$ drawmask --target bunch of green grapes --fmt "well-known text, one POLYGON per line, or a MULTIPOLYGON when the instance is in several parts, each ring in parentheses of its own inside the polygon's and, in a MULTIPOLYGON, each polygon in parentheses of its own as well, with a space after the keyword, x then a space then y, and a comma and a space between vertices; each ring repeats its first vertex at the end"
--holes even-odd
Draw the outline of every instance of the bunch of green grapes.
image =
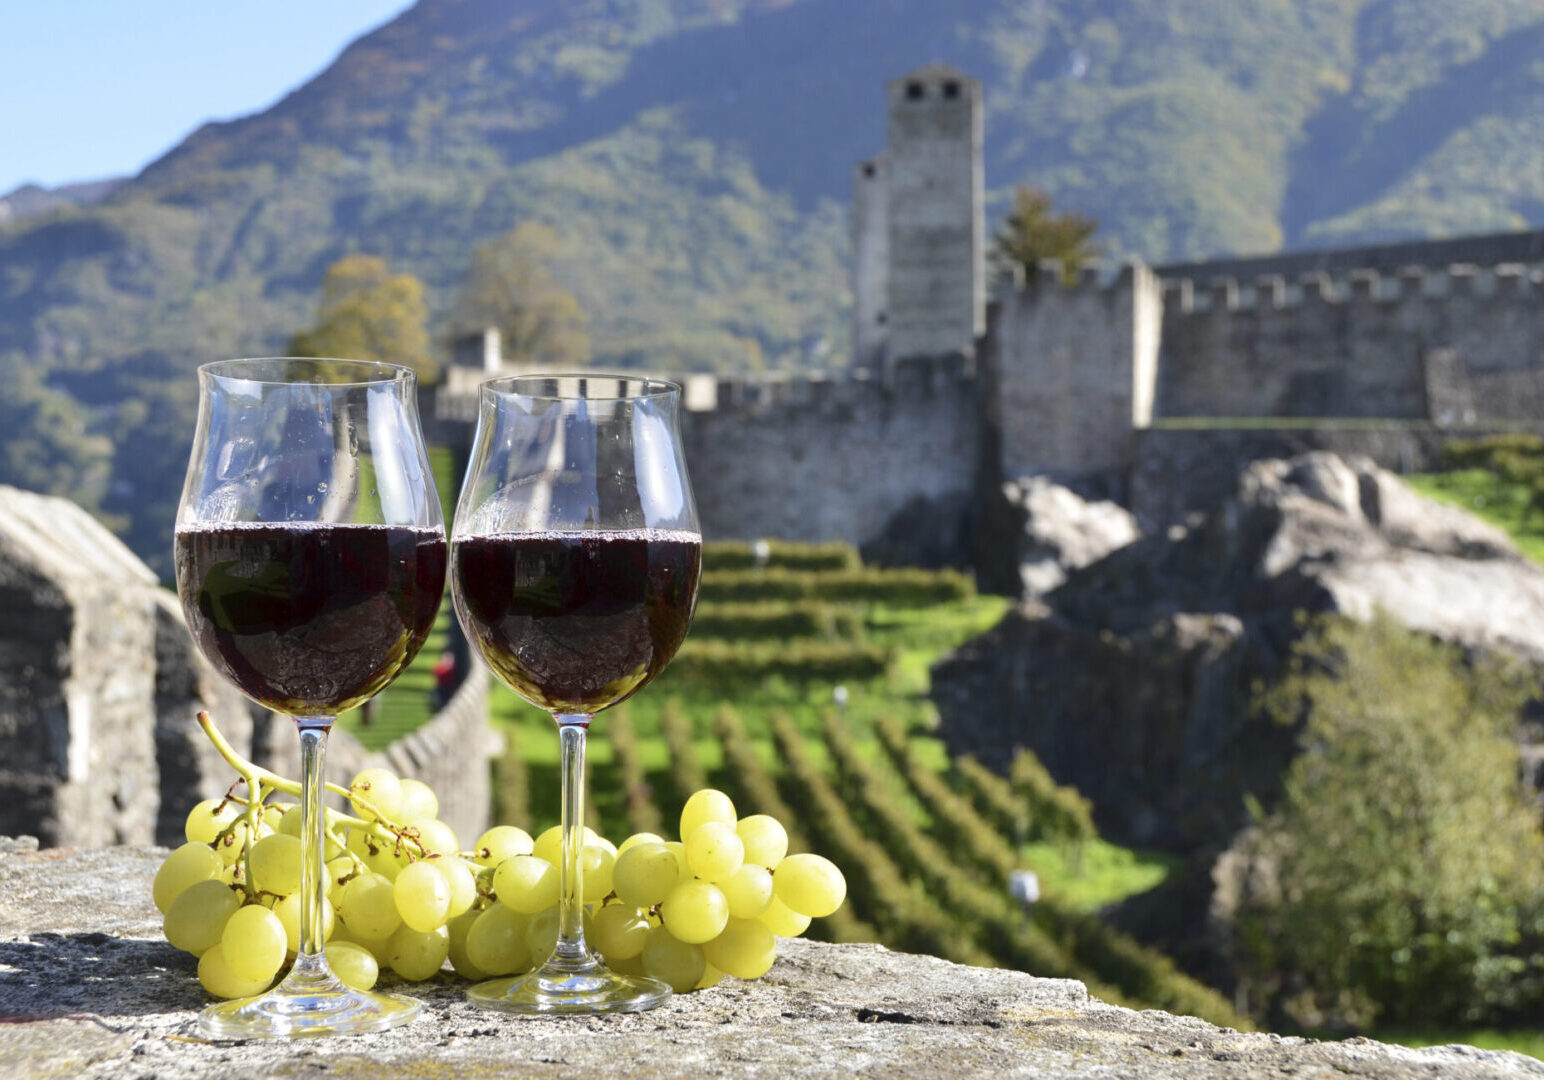
MULTIPOLYGON (((349 986, 368 991, 384 968, 415 982, 434 976, 448 960, 457 973, 471 980, 522 973, 542 964, 557 945, 561 832, 556 826, 535 838, 515 826, 495 826, 464 854, 452 829, 438 818, 438 799, 427 784, 371 768, 355 777, 347 790, 354 814, 326 811, 326 892, 321 917, 325 956, 334 973, 349 986)), ((616 970, 656 977, 680 992, 713 985, 726 973, 746 980, 764 975, 775 959, 775 936, 798 936, 814 918, 835 912, 845 898, 845 880, 832 862, 813 854, 787 855, 787 831, 767 814, 739 818, 728 796, 708 788, 691 796, 681 814, 679 842, 643 832, 617 846, 586 828, 582 847, 585 939, 616 970)), ((199 958, 199 980, 212 995, 227 998, 254 996, 268 989, 300 949, 301 865, 300 808, 266 801, 276 791, 297 791, 299 786, 238 760, 251 795, 201 802, 187 816, 185 844, 171 852, 154 877, 153 894, 169 942, 199 958)))
MULTIPOLYGON (((455 831, 438 818, 439 799, 428 785, 373 768, 356 776, 348 789, 356 816, 327 811, 326 892, 320 918, 327 963, 342 981, 359 989, 371 989, 384 967, 409 980, 424 980, 441 970, 449 951, 448 922, 471 908, 477 897, 476 873, 461 856, 455 831)), ((198 957, 200 982, 212 995, 228 998, 252 996, 267 990, 299 951, 301 893, 300 812, 298 806, 264 802, 266 785, 259 782, 256 800, 234 796, 202 802, 190 812, 185 827, 186 843, 169 854, 154 878, 153 899, 164 915, 163 929, 169 943, 198 957)))
MULTIPOLYGON (((679 842, 644 832, 629 837, 618 847, 586 828, 582 845, 585 941, 613 970, 658 978, 679 993, 714 985, 726 974, 750 980, 765 974, 776 957, 776 938, 802 935, 812 919, 833 913, 845 899, 846 881, 831 861, 814 854, 787 855, 788 833, 776 819, 761 814, 740 818, 727 794, 706 788, 690 796, 681 814, 679 842)), ((538 966, 553 952, 558 936, 560 829, 552 828, 534 840, 521 829, 499 825, 480 838, 473 858, 491 875, 492 895, 450 921, 450 959, 457 973, 472 980, 522 973, 538 966)))

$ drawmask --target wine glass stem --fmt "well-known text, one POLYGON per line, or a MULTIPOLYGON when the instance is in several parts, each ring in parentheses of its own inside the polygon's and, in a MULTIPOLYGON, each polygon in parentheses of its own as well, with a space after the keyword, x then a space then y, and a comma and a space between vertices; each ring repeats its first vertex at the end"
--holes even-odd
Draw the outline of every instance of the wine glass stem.
POLYGON ((299 951, 295 962, 296 971, 322 970, 323 966, 323 907, 326 890, 325 859, 324 758, 331 717, 320 723, 317 718, 309 718, 300 728, 302 760, 302 865, 299 951))
POLYGON ((554 959, 579 962, 587 958, 582 922, 583 885, 582 874, 582 854, 583 850, 585 753, 587 729, 593 718, 593 714, 554 714, 559 728, 562 784, 559 935, 554 959))

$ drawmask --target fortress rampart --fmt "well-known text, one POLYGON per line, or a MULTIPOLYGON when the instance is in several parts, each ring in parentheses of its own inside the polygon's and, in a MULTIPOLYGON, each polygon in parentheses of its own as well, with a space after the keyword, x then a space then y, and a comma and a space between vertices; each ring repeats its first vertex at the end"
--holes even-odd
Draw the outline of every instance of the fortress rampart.
MULTIPOLYGON (((1445 438, 1520 427, 1544 431, 1544 231, 1154 267, 1130 261, 1111 274, 1090 267, 1064 286, 1059 264, 999 282, 993 303, 984 302, 980 85, 955 69, 930 65, 888 83, 889 145, 854 170, 853 367, 828 377, 725 379, 687 375, 685 437, 705 533, 714 538, 840 539, 885 550, 943 552, 997 580, 989 549, 1019 542, 1002 494, 1004 482, 1039 473, 1128 502, 1146 527, 1161 527, 1227 493, 1239 468, 1256 457, 1319 449, 1364 453, 1386 467, 1406 470, 1435 463, 1445 438)), ((464 389, 499 366, 483 339, 459 351, 430 418, 431 438, 468 445, 476 403, 464 389)))
POLYGON ((1242 283, 1232 277, 1215 278, 1199 289, 1189 278, 1166 281, 1157 400, 1161 417, 1374 417, 1464 423, 1480 420, 1526 422, 1544 417, 1544 277, 1522 263, 1490 266, 1409 267, 1392 274, 1360 269, 1338 277, 1318 272, 1291 281, 1277 274, 1242 283))
POLYGON ((912 499, 966 498, 974 491, 981 409, 974 369, 965 357, 900 361, 883 378, 862 373, 825 379, 719 380, 713 408, 688 410, 684 423, 684 439, 705 536, 716 538, 778 537, 799 540, 844 540, 858 544, 873 538, 912 499))

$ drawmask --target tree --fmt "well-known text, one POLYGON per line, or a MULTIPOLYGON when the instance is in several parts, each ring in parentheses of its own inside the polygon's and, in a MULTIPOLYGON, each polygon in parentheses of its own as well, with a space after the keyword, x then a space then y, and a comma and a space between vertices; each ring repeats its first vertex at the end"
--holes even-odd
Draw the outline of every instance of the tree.
POLYGON ((424 380, 433 379, 438 369, 430 354, 429 337, 425 327, 427 316, 422 284, 413 274, 390 274, 384 258, 354 253, 335 261, 324 276, 315 326, 292 337, 288 350, 293 356, 350 358, 398 364, 414 368, 424 380))
POLYGON ((1012 208, 994 239, 992 257, 1000 267, 1021 266, 1029 279, 1038 273, 1042 259, 1061 262, 1063 280, 1071 283, 1080 265, 1103 254, 1102 246, 1091 243, 1099 222, 1074 212, 1062 214, 1052 213, 1052 198, 1047 194, 1026 186, 1015 188, 1012 208))
POLYGON ((1295 648, 1284 677, 1261 697, 1263 708, 1278 722, 1300 725, 1301 752, 1287 771, 1280 807, 1260 825, 1253 847, 1255 888, 1236 919, 1242 987, 1277 1023, 1288 1019, 1309 1028, 1496 1022, 1536 1007, 1540 986, 1529 955, 1538 950, 1537 919, 1544 879, 1544 850, 1537 818, 1521 787, 1515 729, 1529 682, 1519 665, 1474 658, 1380 616, 1365 626, 1339 616, 1317 621, 1295 648))
POLYGON ((40 493, 68 498, 94 512, 99 512, 101 499, 109 484, 113 448, 109 439, 92 430, 90 414, 69 395, 46 385, 33 366, 15 353, 0 354, 0 380, 6 388, 0 395, 0 428, 6 435, 0 442, 0 482, 40 493))
POLYGON ((450 319, 457 332, 464 333, 495 326, 500 331, 505 359, 523 365, 550 368, 570 368, 589 364, 591 352, 580 302, 553 276, 549 265, 562 252, 561 240, 549 226, 528 222, 505 234, 476 247, 464 287, 450 319))

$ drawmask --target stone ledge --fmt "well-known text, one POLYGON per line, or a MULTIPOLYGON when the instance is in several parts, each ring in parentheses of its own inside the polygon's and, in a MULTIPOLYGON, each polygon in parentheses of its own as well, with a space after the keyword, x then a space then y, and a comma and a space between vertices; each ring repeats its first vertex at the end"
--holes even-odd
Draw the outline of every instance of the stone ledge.
POLYGON ((163 850, 138 848, 25 850, 25 845, 0 844, 0 1076, 110 1078, 459 1076, 773 1078, 905 1075, 910 1080, 967 1076, 1198 1078, 1227 1077, 1544 1077, 1544 1063, 1520 1055, 1458 1046, 1415 1051, 1365 1040, 1331 1043, 1219 1029, 1193 1018, 1121 1009, 1089 998, 1082 984, 892 952, 881 947, 788 941, 771 974, 753 983, 731 980, 642 1014, 584 1019, 515 1019, 481 1011, 463 1001, 461 983, 449 977, 404 988, 426 1003, 425 1015, 407 1028, 377 1035, 296 1043, 208 1043, 195 1036, 194 1019, 207 1000, 196 982, 194 961, 165 944, 148 893, 163 850))

